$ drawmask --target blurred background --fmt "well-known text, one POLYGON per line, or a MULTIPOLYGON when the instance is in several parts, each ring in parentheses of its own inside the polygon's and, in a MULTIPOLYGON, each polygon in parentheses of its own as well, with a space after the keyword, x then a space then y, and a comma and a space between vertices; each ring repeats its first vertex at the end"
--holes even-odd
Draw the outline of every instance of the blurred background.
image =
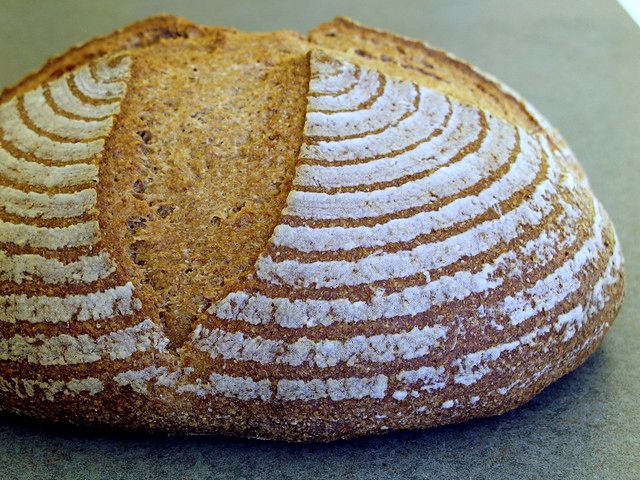
POLYGON ((357 478, 368 479, 485 478, 640 479, 640 317, 640 135, 640 29, 620 3, 640 16, 638 0, 412 0, 398 1, 294 0, 230 1, 208 0, 0 0, 0 85, 9 85, 68 47, 157 12, 172 12, 200 23, 225 25, 247 30, 293 29, 303 32, 338 15, 347 15, 362 23, 419 39, 459 55, 507 83, 532 103, 562 132, 589 174, 594 189, 613 218, 622 242, 627 264, 626 302, 619 318, 599 350, 584 366, 555 384, 524 407, 500 417, 424 431, 407 432, 328 445, 300 446, 214 438, 160 438, 41 426, 24 419, 0 416, 0 478, 7 478, 154 478, 357 478))

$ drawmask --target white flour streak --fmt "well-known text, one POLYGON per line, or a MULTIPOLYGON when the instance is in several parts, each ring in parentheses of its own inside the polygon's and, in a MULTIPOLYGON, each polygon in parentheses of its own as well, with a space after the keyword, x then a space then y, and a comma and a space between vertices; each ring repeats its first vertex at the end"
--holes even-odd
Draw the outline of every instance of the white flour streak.
MULTIPOLYGON (((419 235, 428 234, 474 218, 507 199, 533 181, 540 167, 540 156, 530 149, 529 142, 525 142, 521 152, 507 174, 496 181, 477 195, 459 198, 435 211, 422 212, 407 218, 394 219, 372 226, 315 228, 304 226, 295 227, 283 224, 276 227, 272 240, 274 245, 292 248, 305 252, 347 250, 359 247, 381 246, 393 242, 406 242, 419 235)), ((554 164, 550 163, 549 168, 554 168, 554 164)))
POLYGON ((238 398, 244 400, 260 399, 265 401, 271 398, 272 394, 270 381, 265 379, 264 380, 256 381, 249 377, 237 377, 212 373, 209 378, 209 383, 198 383, 181 385, 175 390, 179 393, 192 393, 202 397, 209 395, 218 395, 228 397, 238 398))
POLYGON ((107 319, 115 315, 129 315, 141 308, 140 300, 133 297, 133 286, 130 282, 126 284, 106 290, 88 294, 71 294, 64 297, 46 296, 29 296, 22 294, 13 294, 0 296, 0 322, 6 322, 10 323, 23 322, 37 323, 46 322, 54 323, 69 322, 73 320, 82 321, 107 319))
POLYGON ((544 310, 549 310, 580 287, 580 282, 576 277, 587 263, 596 259, 603 248, 602 232, 603 222, 600 204, 594 199, 594 218, 592 236, 587 240, 573 257, 564 262, 562 266, 546 277, 536 282, 534 286, 511 296, 506 297, 504 301, 492 308, 498 315, 505 315, 510 318, 511 324, 517 325, 544 310))
POLYGON ((0 106, 0 123, 5 141, 10 142, 22 151, 28 152, 41 159, 52 160, 62 162, 66 162, 89 159, 103 150, 104 140, 97 140, 84 143, 58 142, 42 136, 31 130, 22 122, 16 106, 16 98, 0 106))
POLYGON ((450 107, 449 101, 442 94, 426 89, 420 89, 420 103, 418 111, 407 118, 379 133, 374 133, 362 138, 353 138, 331 141, 320 141, 315 145, 303 144, 300 151, 300 157, 304 159, 316 159, 333 162, 356 160, 379 155, 384 155, 396 150, 401 150, 423 140, 437 125, 441 124, 450 107))
POLYGON ((87 246, 95 244, 100 239, 99 230, 99 226, 97 221, 90 221, 82 223, 74 224, 64 227, 42 227, 24 224, 14 224, 0 220, 0 242, 11 243, 20 246, 29 246, 54 250, 65 248, 83 246, 87 246))
POLYGON ((350 187, 390 181, 429 170, 449 162, 459 151, 478 137, 481 131, 479 114, 476 110, 451 102, 452 112, 447 124, 437 123, 438 118, 434 118, 432 125, 422 125, 425 140, 409 150, 398 154, 362 163, 333 166, 302 164, 297 167, 293 185, 310 186, 319 186, 323 188, 350 187), (436 128, 443 128, 442 134, 435 134, 436 128))
POLYGON ((381 280, 404 277, 450 265, 465 257, 472 257, 485 251, 500 243, 507 243, 521 234, 525 226, 538 225, 551 210, 553 206, 548 197, 555 191, 550 181, 546 180, 538 186, 530 199, 514 209, 494 220, 486 221, 468 230, 441 241, 419 245, 413 249, 391 253, 381 253, 368 256, 356 261, 332 261, 305 263, 294 260, 286 260, 275 263, 271 257, 261 257, 256 264, 258 277, 275 284, 282 284, 300 287, 334 287, 344 285, 359 285, 381 280))
POLYGON ((349 90, 342 94, 334 96, 327 95, 321 96, 312 96, 308 97, 308 111, 321 110, 339 111, 359 108, 359 105, 369 100, 375 93, 380 86, 381 78, 379 73, 368 70, 361 70, 357 83, 349 90))
POLYGON ((359 73, 357 68, 352 64, 345 62, 339 62, 333 61, 328 57, 324 56, 316 51, 311 52, 312 58, 310 62, 314 70, 309 81, 309 92, 318 95, 334 95, 353 87, 359 80, 359 73))
POLYGON ((107 99, 105 100, 115 99, 123 94, 125 89, 125 84, 121 82, 97 83, 91 75, 89 66, 85 65, 78 69, 75 74, 73 79, 78 90, 88 97, 100 100, 107 99))
POLYGON ((353 377, 338 379, 315 379, 306 381, 302 380, 290 380, 284 379, 278 381, 276 399, 292 401, 297 400, 309 401, 326 398, 329 398, 334 401, 353 399, 361 399, 366 397, 377 398, 384 398, 386 392, 388 381, 387 376, 381 374, 368 378, 353 377))
POLYGON ((33 397, 40 393, 43 395, 46 400, 51 402, 56 401, 56 395, 61 394, 65 396, 75 396, 85 392, 90 395, 94 395, 101 392, 104 388, 101 380, 94 377, 88 377, 79 379, 63 380, 33 379, 15 378, 17 377, 5 378, 0 377, 0 390, 7 393, 11 392, 20 398, 33 397))
MULTIPOLYGON (((412 83, 389 80, 386 84, 383 95, 378 98, 369 108, 356 111, 327 113, 310 111, 306 114, 305 135, 309 136, 328 137, 356 135, 365 134, 374 130, 384 128, 400 120, 402 116, 410 112, 414 109, 413 103, 418 93, 418 89, 412 83)), ((313 105, 312 99, 309 105, 313 105)))
POLYGON ((15 158, 0 146, 0 175, 14 181, 31 185, 43 186, 48 188, 57 187, 66 187, 91 182, 97 180, 98 170, 97 165, 83 163, 60 166, 49 166, 19 158, 15 158))
POLYGON ((54 81, 49 84, 49 90, 52 98, 57 106, 61 109, 72 114, 80 116, 89 119, 93 119, 100 118, 116 114, 120 108, 118 102, 97 105, 85 103, 73 94, 67 83, 67 75, 54 81))
POLYGON ((34 124, 39 128, 50 133, 71 139, 80 140, 92 139, 97 137, 106 135, 111 129, 113 122, 112 118, 108 118, 96 121, 87 121, 72 119, 56 113, 48 104, 45 99, 42 87, 40 87, 24 95, 24 105, 26 113, 34 124))
POLYGON ((447 329, 439 325, 423 327, 416 327, 411 330, 392 334, 381 334, 368 337, 361 335, 344 340, 329 340, 313 341, 303 336, 292 343, 287 343, 281 340, 272 340, 249 336, 241 332, 230 333, 220 329, 209 330, 199 325, 194 332, 191 342, 196 348, 207 353, 214 359, 219 358, 257 362, 263 364, 281 363, 294 366, 309 365, 322 368, 333 367, 341 363, 351 366, 369 362, 386 363, 401 359, 412 359, 427 355, 431 349, 441 344, 446 338, 447 329))
POLYGON ((145 320, 135 326, 108 333, 97 338, 93 338, 86 334, 75 336, 65 334, 54 336, 48 336, 40 334, 33 337, 18 335, 12 337, 0 339, 0 360, 4 361, 23 362, 47 366, 56 365, 70 365, 96 362, 106 358, 113 360, 125 359, 137 352, 144 352, 150 350, 163 351, 169 342, 160 329, 150 320, 145 320))
POLYGON ((515 144, 514 129, 490 118, 490 129, 479 150, 465 156, 460 160, 437 170, 432 174, 426 177, 406 182, 402 184, 368 192, 361 191, 330 194, 315 192, 290 191, 283 214, 304 218, 319 219, 353 218, 357 219, 395 213, 402 210, 427 205, 437 200, 452 196, 486 178, 494 171, 509 160, 509 155, 515 144))
POLYGON ((132 60, 128 57, 122 57, 117 64, 110 66, 108 65, 113 61, 113 57, 103 57, 97 61, 95 70, 98 77, 102 82, 109 82, 122 79, 128 74, 132 60))
POLYGON ((42 218, 46 219, 57 218, 70 218, 82 215, 90 210, 95 206, 97 198, 96 190, 88 189, 73 193, 49 194, 30 192, 25 192, 9 187, 0 186, 0 204, 7 213, 28 218, 42 218))
POLYGON ((105 250, 94 256, 81 256, 75 261, 66 264, 54 258, 49 259, 36 254, 24 254, 12 255, 0 249, 0 280, 20 283, 37 278, 48 284, 69 283, 89 283, 108 276, 115 271, 116 265, 105 250))

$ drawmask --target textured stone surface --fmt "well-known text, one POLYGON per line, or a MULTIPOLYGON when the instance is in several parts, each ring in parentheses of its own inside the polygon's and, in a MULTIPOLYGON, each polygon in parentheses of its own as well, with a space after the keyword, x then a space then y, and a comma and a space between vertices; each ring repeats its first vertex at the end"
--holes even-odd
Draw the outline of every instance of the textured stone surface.
POLYGON ((464 57, 512 86, 541 110, 566 138, 589 174, 593 188, 612 216, 622 242, 627 264, 626 303, 604 344, 584 366, 552 386, 527 405, 501 417, 424 431, 406 432, 327 445, 295 445, 201 437, 153 437, 46 426, 13 417, 0 417, 0 479, 177 478, 181 479, 354 478, 424 479, 429 478, 640 478, 640 417, 637 406, 640 395, 640 323, 637 312, 640 307, 640 215, 640 134, 640 90, 638 86, 640 75, 640 31, 614 1, 579 0, 514 2, 508 0, 474 1, 407 1, 393 5, 390 1, 319 2, 311 9, 306 2, 286 1, 251 3, 196 0, 179 5, 170 1, 102 2, 69 1, 39 2, 37 8, 22 0, 2 0, 0 16, 0 85, 15 81, 50 55, 74 43, 158 11, 168 10, 202 23, 225 24, 246 30, 269 30, 286 27, 302 31, 342 13, 367 24, 426 40, 464 57))

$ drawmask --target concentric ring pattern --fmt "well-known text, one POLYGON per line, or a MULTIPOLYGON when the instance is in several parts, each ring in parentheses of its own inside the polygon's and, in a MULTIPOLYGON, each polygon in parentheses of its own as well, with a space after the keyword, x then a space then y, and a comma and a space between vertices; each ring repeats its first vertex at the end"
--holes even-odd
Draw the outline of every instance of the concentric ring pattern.
POLYGON ((163 348, 167 342, 151 320, 139 321, 134 314, 142 307, 131 282, 121 282, 117 264, 105 246, 98 220, 98 194, 99 166, 106 139, 111 130, 125 92, 131 62, 128 57, 116 56, 98 60, 0 105, 0 280, 2 287, 0 298, 0 360, 3 366, 0 389, 23 398, 42 395, 51 401, 83 395, 95 395, 105 389, 105 379, 98 375, 140 351, 163 348), (82 366, 99 365, 91 376, 83 375, 82 366))
POLYGON ((532 135, 474 107, 463 105, 437 92, 344 62, 317 51, 311 54, 311 77, 305 135, 294 185, 267 252, 257 260, 255 277, 246 288, 232 293, 210 309, 215 327, 199 326, 192 339, 194 347, 217 359, 273 366, 284 374, 277 379, 224 378, 217 372, 192 391, 266 400, 296 401, 392 398, 397 401, 428 396, 441 389, 460 392, 460 397, 442 399, 443 409, 480 401, 473 388, 488 377, 501 393, 524 388, 555 365, 544 365, 527 380, 517 378, 513 358, 533 358, 575 338, 569 358, 594 343, 606 328, 590 329, 589 321, 607 302, 607 286, 618 279, 621 258, 616 241, 612 246, 608 222, 601 207, 586 190, 586 185, 542 134, 532 135), (602 265, 596 284, 583 285, 582 272, 593 264, 602 265), (589 217, 589 232, 576 230, 579 218, 589 217), (580 291, 586 301, 570 302, 580 291), (460 354, 443 364, 453 350, 460 354))
POLYGON ((579 363, 598 343, 610 325, 599 320, 612 301, 612 287, 621 281, 622 258, 612 225, 567 147, 558 147, 545 132, 531 132, 439 92, 312 49, 306 121, 295 177, 281 219, 249 278, 209 308, 184 346, 173 352, 160 326, 139 314, 144 307, 102 241, 97 214, 99 161, 124 95, 131 61, 126 57, 106 57, 0 105, 0 279, 6 291, 0 297, 0 361, 5 365, 0 390, 24 398, 39 395, 49 400, 122 391, 195 406, 208 413, 206 431, 215 431, 230 416, 218 405, 286 405, 292 425, 304 418, 307 406, 332 405, 323 419, 329 426, 346 412, 372 423, 366 432, 405 425, 424 426, 451 421, 461 414, 495 412, 501 404, 515 406, 579 363), (70 323, 86 325, 86 333, 69 335, 70 323), (130 361, 140 352, 152 353, 143 362, 130 361), (155 352, 174 360, 153 362, 155 352), (101 374, 86 375, 90 363, 101 374), (82 293, 63 294, 70 286, 82 293))

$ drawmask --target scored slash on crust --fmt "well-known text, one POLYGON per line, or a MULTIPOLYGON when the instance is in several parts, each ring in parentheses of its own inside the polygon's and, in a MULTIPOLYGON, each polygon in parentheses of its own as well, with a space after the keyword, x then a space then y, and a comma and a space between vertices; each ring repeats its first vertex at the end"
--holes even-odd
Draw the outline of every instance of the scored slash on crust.
MULTIPOLYGON (((412 413, 423 415, 433 396, 445 412, 483 401, 483 396, 508 394, 560 369, 603 335, 607 325, 593 328, 590 322, 607 306, 609 287, 619 280, 622 260, 615 234, 600 204, 592 197, 584 179, 575 179, 568 150, 560 150, 542 134, 529 132, 477 108, 463 104, 435 90, 400 80, 314 50, 310 55, 308 107, 296 175, 279 223, 247 284, 212 305, 179 353, 181 362, 192 355, 210 359, 210 367, 195 372, 191 365, 131 367, 128 363, 108 378, 86 377, 68 380, 0 377, 0 390, 24 397, 43 395, 47 400, 102 392, 129 386, 139 395, 152 395, 161 387, 186 397, 293 402, 375 399, 398 403, 418 400, 412 413), (533 359, 575 340, 581 338, 564 358, 551 354, 551 360, 524 381, 515 366, 519 357, 533 359), (589 280, 584 282, 584 269, 603 265, 589 280), (465 304, 459 315, 450 316, 445 307, 465 304), (256 366, 269 366, 269 373, 246 374, 256 366), (457 392, 455 398, 439 394, 445 390, 457 392)), ((112 276, 119 268, 107 250, 63 257, 69 250, 100 245, 100 229, 96 219, 98 163, 127 87, 131 59, 107 56, 0 105, 0 204, 6 217, 0 219, 0 281, 30 285, 91 284, 112 276), (70 221, 62 226, 42 226, 43 220, 70 221)), ((46 366, 61 366, 127 359, 140 352, 164 353, 169 341, 161 328, 148 319, 124 328, 109 327, 110 318, 132 316, 143 309, 131 282, 87 293, 63 296, 10 294, 0 296, 0 321, 18 329, 25 323, 36 329, 30 334, 17 333, 0 339, 0 361, 46 366), (37 334, 42 324, 103 323, 108 330, 100 335, 37 334)))
MULTIPOLYGON (((577 241, 570 227, 585 213, 592 217, 592 235, 574 248, 572 256, 529 289, 516 289, 515 294, 495 301, 495 307, 477 311, 477 318, 495 322, 507 318, 531 318, 545 311, 554 311, 566 297, 580 288, 579 271, 588 262, 597 262, 604 248, 603 230, 609 226, 603 221, 598 204, 584 206, 585 184, 572 191, 562 185, 568 175, 561 158, 542 135, 532 135, 497 118, 421 87, 419 108, 412 110, 416 94, 404 81, 386 80, 383 94, 379 93, 379 76, 312 51, 311 62, 311 89, 305 131, 310 139, 301 146, 301 162, 283 214, 285 222, 276 228, 268 252, 256 261, 257 291, 273 291, 284 284, 292 290, 284 299, 250 291, 233 292, 208 311, 226 321, 244 321, 254 325, 278 325, 291 329, 319 328, 339 322, 355 323, 427 313, 434 306, 489 293, 506 281, 512 282, 552 261, 559 251, 570 247, 577 241), (422 276, 399 292, 375 294, 367 300, 350 301, 350 288, 379 283, 384 293, 386 283, 418 274, 422 276), (371 191, 369 186, 389 181, 386 172, 406 164, 411 176, 422 168, 428 172, 423 178, 404 181, 395 169, 396 184, 371 191), (440 230, 452 233, 438 241, 427 241, 403 250, 402 243, 440 230), (328 300, 313 298, 314 290, 341 287, 348 297, 328 300), (553 226, 532 240, 518 241, 524 234, 548 223, 553 226), (503 251, 492 263, 485 253, 512 243, 516 248, 503 251), (339 260, 346 250, 371 249, 352 260, 339 260), (468 259, 485 257, 485 262, 476 273, 470 272, 468 259), (470 148, 479 131, 474 116, 486 119, 480 131, 483 138, 470 148), (383 222, 362 226, 361 219, 385 216, 383 222), (458 138, 458 150, 447 151, 449 135, 458 138), (492 209, 499 213, 494 219, 473 222, 492 209), (428 273, 449 268, 452 273, 434 279, 428 273), (499 203, 517 198, 519 203, 512 203, 504 210, 499 203), (330 260, 304 260, 307 253, 330 260), (414 215, 402 216, 403 210, 420 208, 414 215), (346 183, 354 189, 347 192, 335 191, 346 183), (298 186, 313 186, 312 192, 294 190, 298 186), (378 103, 394 105, 394 109, 375 107, 378 103), (331 131, 350 136, 330 138, 331 131), (533 252, 538 253, 536 262, 526 258, 533 252), (555 294, 551 293, 559 283, 564 287, 555 294), (390 252, 384 247, 401 242, 390 252), (472 195, 464 193, 478 184, 472 195), (454 113, 447 119, 447 108, 454 113)), ((211 355, 243 362, 279 363, 304 337, 293 343, 235 333, 203 338, 199 329, 191 341, 211 355)), ((471 353, 449 365, 473 371, 471 385, 491 370, 490 362, 518 348, 549 348, 560 330, 580 328, 586 322, 567 322, 560 312, 558 323, 534 328, 504 343, 471 353), (474 354, 483 364, 481 375, 477 373, 474 354)), ((349 359, 336 344, 333 358, 305 350, 303 363, 319 365, 351 360, 356 365, 374 357, 375 347, 370 345, 349 359)), ((603 272, 602 282, 618 276, 615 265, 603 272)), ((505 338, 513 328, 496 323, 505 338)), ((354 327, 348 342, 358 338, 354 327)), ((389 346, 389 361, 393 361, 393 346, 389 346)), ((246 388, 252 389, 251 379, 245 379, 246 388)), ((451 347, 445 334, 444 347, 451 347)), ((313 350, 313 342, 302 343, 313 350)), ((289 401, 300 397, 292 393, 289 401)))
MULTIPOLYGON (((125 82, 129 74, 130 59, 124 57, 119 60, 107 57, 92 65, 86 65, 49 83, 0 105, 0 177, 5 185, 0 186, 0 205, 11 220, 0 219, 0 278, 5 282, 40 284, 90 284, 113 274, 117 267, 110 255, 104 250, 67 261, 56 256, 71 248, 96 246, 100 239, 100 229, 94 215, 98 194, 93 186, 98 179, 98 161, 125 92, 125 82), (72 220, 66 226, 39 226, 39 220, 72 220), (19 224, 13 217, 25 220, 19 224)), ((88 335, 14 335, 0 339, 0 359, 9 362, 26 362, 39 365, 65 365, 99 361, 104 358, 121 359, 151 348, 161 351, 168 342, 158 327, 148 319, 137 325, 107 332, 95 338, 88 335)), ((0 321, 9 324, 65 324, 79 322, 108 320, 115 316, 130 315, 141 308, 140 301, 134 297, 132 283, 101 291, 57 296, 13 294, 0 296, 0 321)), ((65 382, 4 378, 0 387, 4 390, 15 388, 17 395, 33 395, 37 386, 50 399, 60 391, 75 394, 85 391, 93 395, 103 389, 102 380, 90 378, 65 382)))

